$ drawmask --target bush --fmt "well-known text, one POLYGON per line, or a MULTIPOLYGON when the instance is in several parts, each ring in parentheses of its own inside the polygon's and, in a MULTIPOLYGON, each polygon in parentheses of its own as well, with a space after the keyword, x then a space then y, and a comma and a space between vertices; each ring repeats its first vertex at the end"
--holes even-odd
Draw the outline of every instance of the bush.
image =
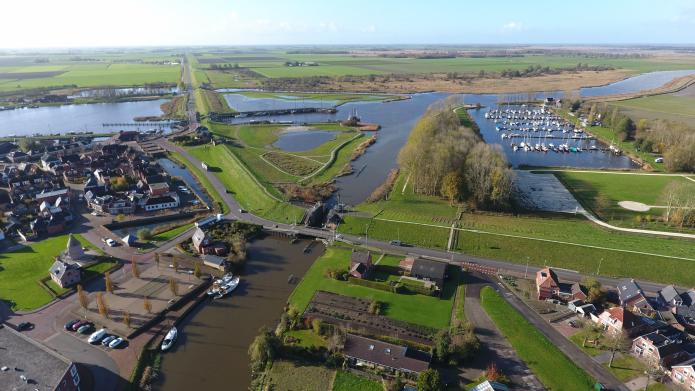
POLYGON ((153 238, 152 232, 148 229, 144 228, 137 230, 137 236, 139 240, 144 241, 148 241, 153 238))

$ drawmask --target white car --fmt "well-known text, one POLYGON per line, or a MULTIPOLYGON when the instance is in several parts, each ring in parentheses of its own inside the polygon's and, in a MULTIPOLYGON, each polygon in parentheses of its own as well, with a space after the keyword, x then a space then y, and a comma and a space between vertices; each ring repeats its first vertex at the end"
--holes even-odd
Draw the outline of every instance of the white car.
POLYGON ((116 348, 124 342, 124 339, 120 337, 118 337, 109 343, 109 348, 116 348))
POLYGON ((96 216, 100 216, 100 214, 98 212, 94 211, 90 213, 91 215, 96 216))
POLYGON ((112 239, 109 238, 105 240, 105 243, 110 247, 115 247, 117 246, 117 242, 112 239))
POLYGON ((92 333, 88 340, 89 343, 94 343, 98 342, 103 338, 106 336, 106 329, 103 328, 99 330, 92 333))

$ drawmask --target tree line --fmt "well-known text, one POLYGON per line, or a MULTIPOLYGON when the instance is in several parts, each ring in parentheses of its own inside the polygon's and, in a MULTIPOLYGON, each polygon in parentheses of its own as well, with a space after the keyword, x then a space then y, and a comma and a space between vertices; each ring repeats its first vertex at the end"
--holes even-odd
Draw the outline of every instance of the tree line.
POLYGON ((407 142, 399 154, 398 161, 401 170, 409 175, 413 190, 417 194, 447 197, 451 203, 466 200, 472 202, 477 208, 503 209, 509 206, 513 175, 505 158, 499 147, 485 144, 477 133, 472 129, 461 125, 461 121, 454 109, 462 105, 460 98, 451 97, 430 106, 412 130, 407 142))

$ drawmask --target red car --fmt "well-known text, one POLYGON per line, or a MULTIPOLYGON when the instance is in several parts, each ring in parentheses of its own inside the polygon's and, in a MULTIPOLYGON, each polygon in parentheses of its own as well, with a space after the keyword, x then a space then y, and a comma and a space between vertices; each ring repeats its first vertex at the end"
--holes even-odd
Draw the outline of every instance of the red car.
POLYGON ((77 331, 80 327, 89 323, 88 321, 84 320, 80 320, 71 327, 72 331, 77 331))

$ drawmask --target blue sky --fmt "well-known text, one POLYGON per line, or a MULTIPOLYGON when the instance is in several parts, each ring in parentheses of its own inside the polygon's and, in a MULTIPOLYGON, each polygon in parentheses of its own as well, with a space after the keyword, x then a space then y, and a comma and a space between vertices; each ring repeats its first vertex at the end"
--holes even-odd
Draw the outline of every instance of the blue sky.
POLYGON ((201 0, 195 1, 173 0, 5 0, 3 4, 3 15, 0 21, 0 47, 62 47, 85 46, 312 44, 507 44, 512 43, 611 44, 651 43, 695 44, 695 0, 631 0, 532 1, 492 0, 480 1, 428 0, 424 1, 360 0, 343 1, 271 0, 242 1, 234 0, 201 0))

